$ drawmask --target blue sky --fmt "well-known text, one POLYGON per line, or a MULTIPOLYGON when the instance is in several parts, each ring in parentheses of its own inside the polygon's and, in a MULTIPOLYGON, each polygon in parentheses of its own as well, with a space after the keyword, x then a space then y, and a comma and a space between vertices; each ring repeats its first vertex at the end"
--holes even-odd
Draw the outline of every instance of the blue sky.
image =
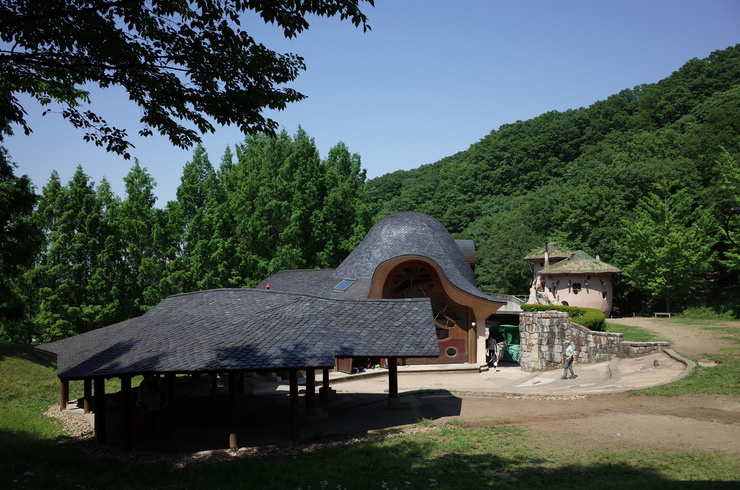
MULTIPOLYGON (((307 70, 291 85, 309 98, 270 115, 291 134, 300 126, 314 139, 322 157, 340 140, 361 157, 369 178, 434 162, 463 150, 503 124, 529 119, 545 112, 586 107, 626 88, 662 80, 692 58, 704 58, 714 51, 740 43, 740 0, 622 0, 618 1, 470 0, 376 0, 376 8, 364 7, 373 30, 365 32, 337 19, 311 19, 311 28, 291 41, 282 39, 274 28, 254 22, 253 36, 271 49, 294 52, 306 58, 307 70)), ((58 115, 41 116, 42 108, 31 102, 27 106, 33 134, 25 137, 20 130, 3 142, 21 174, 28 174, 40 191, 54 169, 66 184, 79 164, 96 184, 105 176, 119 196, 124 197, 123 179, 133 163, 82 141, 83 132, 75 130, 58 115)), ((172 147, 166 138, 156 136, 133 139, 136 148, 131 152, 155 179, 159 207, 174 198, 183 166, 193 152, 172 147)), ((132 135, 138 131, 139 110, 121 90, 94 91, 92 108, 111 123, 125 126, 132 135)), ((211 161, 217 166, 226 147, 244 140, 236 128, 224 127, 202 138, 211 161)))

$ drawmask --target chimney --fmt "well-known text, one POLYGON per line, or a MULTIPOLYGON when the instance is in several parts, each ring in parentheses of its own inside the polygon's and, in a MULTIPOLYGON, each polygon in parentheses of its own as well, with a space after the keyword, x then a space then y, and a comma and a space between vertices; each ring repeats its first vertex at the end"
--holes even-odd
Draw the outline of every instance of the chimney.
POLYGON ((544 268, 547 268, 549 265, 549 259, 548 242, 546 242, 545 245, 544 264, 544 268))

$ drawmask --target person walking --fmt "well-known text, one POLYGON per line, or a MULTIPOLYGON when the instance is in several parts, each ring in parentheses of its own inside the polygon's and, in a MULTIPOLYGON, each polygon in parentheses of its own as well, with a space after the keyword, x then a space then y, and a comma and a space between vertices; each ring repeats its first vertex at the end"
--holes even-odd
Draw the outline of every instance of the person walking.
POLYGON ((562 379, 568 379, 568 371, 570 371, 570 379, 574 379, 578 377, 574 373, 572 365, 573 365, 575 353, 574 352, 574 348, 569 340, 565 340, 564 344, 565 346, 565 352, 564 371, 562 379))
POLYGON ((488 361, 488 366, 496 368, 498 367, 498 362, 497 343, 496 339, 492 336, 487 339, 488 361))

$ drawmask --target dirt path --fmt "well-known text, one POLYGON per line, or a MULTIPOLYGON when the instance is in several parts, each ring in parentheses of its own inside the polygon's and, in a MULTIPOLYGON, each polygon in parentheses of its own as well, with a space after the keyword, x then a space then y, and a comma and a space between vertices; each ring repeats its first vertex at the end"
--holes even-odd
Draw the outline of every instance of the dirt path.
MULTIPOLYGON (((721 338, 728 335, 722 331, 731 327, 740 328, 740 321, 730 321, 713 324, 711 330, 699 330, 668 319, 660 318, 634 318, 629 317, 610 320, 610 323, 640 327, 653 331, 663 339, 669 341, 673 350, 684 355, 696 357, 701 357, 705 354, 717 353, 721 349, 732 345, 731 341, 721 338)), ((613 329, 618 331, 617 326, 613 329)))
MULTIPOLYGON (((695 451, 740 454, 740 397, 713 395, 688 395, 673 397, 654 397, 627 392, 569 399, 498 398, 490 399, 464 396, 460 418, 470 419, 469 424, 512 423, 524 425, 533 429, 561 433, 576 434, 584 445, 606 446, 624 444, 656 447, 669 452, 695 451)), ((667 319, 625 318, 613 322, 641 327, 651 330, 672 343, 673 350, 685 355, 701 358, 732 345, 722 328, 740 327, 740 322, 729 322, 713 325, 717 329, 697 331, 667 319)))

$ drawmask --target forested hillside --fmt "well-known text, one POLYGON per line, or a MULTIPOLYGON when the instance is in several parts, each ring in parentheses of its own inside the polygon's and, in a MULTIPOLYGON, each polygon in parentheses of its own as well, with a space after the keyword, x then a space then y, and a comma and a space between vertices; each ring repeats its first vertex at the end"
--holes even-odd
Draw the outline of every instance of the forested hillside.
POLYGON ((417 210, 438 218, 456 237, 475 239, 478 252, 477 275, 482 289, 499 293, 526 294, 531 277, 529 266, 520 259, 550 239, 570 249, 583 249, 624 270, 617 288, 616 312, 626 313, 651 307, 657 302, 678 308, 706 303, 738 308, 738 248, 729 242, 723 230, 727 211, 740 204, 740 45, 712 53, 707 59, 692 59, 665 80, 624 90, 589 107, 560 112, 552 111, 530 120, 502 125, 466 150, 414 170, 396 172, 368 181, 368 194, 374 213, 380 216, 403 210, 417 210))

